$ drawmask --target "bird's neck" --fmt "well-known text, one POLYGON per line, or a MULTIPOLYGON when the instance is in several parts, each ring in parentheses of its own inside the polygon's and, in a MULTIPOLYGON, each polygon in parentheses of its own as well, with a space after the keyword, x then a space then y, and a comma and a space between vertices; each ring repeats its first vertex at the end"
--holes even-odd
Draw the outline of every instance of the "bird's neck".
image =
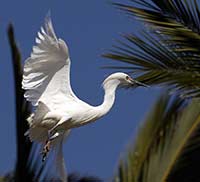
POLYGON ((115 99, 115 93, 116 89, 119 84, 119 82, 117 81, 110 81, 103 84, 103 87, 105 92, 104 99, 102 104, 98 106, 92 106, 92 111, 91 109, 92 115, 91 117, 91 113, 88 113, 90 117, 85 120, 80 122, 80 126, 87 124, 91 122, 95 121, 105 115, 112 107, 114 103, 115 99))
POLYGON ((101 117, 107 113, 109 112, 109 111, 112 107, 114 103, 115 99, 115 95, 116 89, 119 83, 118 81, 113 82, 115 81, 104 84, 104 91, 105 91, 103 103, 95 108, 97 109, 99 113, 99 117, 101 117))

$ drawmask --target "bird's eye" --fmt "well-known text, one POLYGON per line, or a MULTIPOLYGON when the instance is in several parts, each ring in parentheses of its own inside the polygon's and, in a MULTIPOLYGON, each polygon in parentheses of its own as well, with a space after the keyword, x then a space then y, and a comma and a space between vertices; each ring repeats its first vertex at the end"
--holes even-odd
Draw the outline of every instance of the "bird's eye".
POLYGON ((129 80, 129 76, 126 76, 126 80, 129 80))

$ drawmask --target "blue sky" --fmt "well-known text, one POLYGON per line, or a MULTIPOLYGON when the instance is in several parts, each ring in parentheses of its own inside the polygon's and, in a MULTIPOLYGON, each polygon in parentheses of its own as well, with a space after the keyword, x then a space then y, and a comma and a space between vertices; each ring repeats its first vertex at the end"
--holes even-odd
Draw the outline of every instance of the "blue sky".
MULTIPOLYGON (((101 87, 102 81, 114 70, 101 69, 102 66, 112 65, 116 65, 116 62, 102 58, 101 55, 106 49, 110 49, 113 44, 115 44, 115 40, 120 38, 120 33, 140 32, 140 26, 121 12, 117 10, 106 0, 87 0, 83 1, 73 0, 48 0, 20 1, 2 0, 0 8, 0 50, 1 54, 0 81, 1 88, 0 93, 1 106, 0 111, 1 116, 0 139, 1 150, 0 161, 0 174, 4 174, 14 168, 16 155, 15 144, 15 125, 14 98, 13 77, 10 52, 6 32, 9 21, 13 23, 15 28, 16 38, 24 60, 28 57, 31 51, 37 31, 43 25, 44 19, 48 11, 51 10, 51 16, 57 36, 65 40, 69 47, 72 64, 71 71, 71 81, 73 89, 79 98, 93 105, 97 105, 102 102, 104 93, 101 87)), ((64 153, 68 172, 80 172, 80 174, 87 174, 96 175, 104 179, 108 179, 114 174, 120 157, 126 150, 129 143, 133 140, 138 128, 154 101, 160 90, 156 88, 145 89, 144 88, 133 90, 118 90, 116 97, 116 101, 111 111, 104 117, 95 123, 79 128, 73 130, 68 140, 64 146, 64 153)))

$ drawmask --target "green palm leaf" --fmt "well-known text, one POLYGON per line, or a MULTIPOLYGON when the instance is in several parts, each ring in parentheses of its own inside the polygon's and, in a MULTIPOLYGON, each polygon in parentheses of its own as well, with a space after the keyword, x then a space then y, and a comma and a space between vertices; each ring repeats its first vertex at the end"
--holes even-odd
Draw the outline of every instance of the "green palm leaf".
POLYGON ((159 1, 153 0, 149 1, 145 0, 140 1, 132 0, 134 3, 131 5, 125 5, 114 3, 117 7, 123 10, 132 16, 137 17, 145 23, 145 29, 137 36, 134 34, 123 35, 125 40, 119 41, 118 46, 114 46, 110 52, 103 56, 111 59, 116 60, 130 64, 131 65, 124 68, 135 74, 139 80, 149 84, 163 85, 167 86, 172 90, 178 91, 184 97, 198 97, 200 93, 200 60, 199 62, 200 54, 200 29, 199 8, 197 2, 193 0, 189 1, 179 0, 180 1, 163 0, 159 1))
POLYGON ((133 145, 129 150, 125 160, 121 160, 118 173, 115 177, 115 181, 140 182, 175 182, 180 181, 191 182, 189 181, 195 182, 199 181, 200 175, 197 167, 200 161, 200 155, 199 157, 200 147, 199 143, 200 139, 200 105, 198 100, 195 100, 186 106, 186 103, 178 98, 171 98, 168 96, 162 96, 157 102, 140 129, 133 145))
POLYGON ((182 50, 184 46, 184 51, 188 50, 190 52, 194 52, 199 54, 200 36, 199 37, 200 29, 200 22, 199 17, 200 13, 199 9, 198 4, 195 0, 190 0, 189 3, 185 0, 160 0, 162 1, 153 0, 149 1, 145 0, 139 2, 136 0, 132 0, 132 2, 135 2, 135 6, 125 5, 115 3, 118 7, 126 12, 131 15, 138 18, 146 23, 153 29, 155 33, 164 35, 165 37, 160 38, 164 40, 166 37, 168 43, 176 44, 176 50, 182 50), (143 6, 139 8, 135 7, 139 4, 143 6))

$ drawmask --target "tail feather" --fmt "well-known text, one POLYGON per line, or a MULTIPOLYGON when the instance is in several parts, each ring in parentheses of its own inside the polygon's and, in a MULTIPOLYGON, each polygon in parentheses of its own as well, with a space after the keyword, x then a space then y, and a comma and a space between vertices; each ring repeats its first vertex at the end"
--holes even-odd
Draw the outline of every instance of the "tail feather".
POLYGON ((70 130, 67 131, 62 135, 59 137, 57 142, 56 149, 56 167, 60 177, 61 177, 62 182, 67 182, 67 173, 66 169, 65 162, 63 154, 63 143, 69 134, 70 132, 70 130))

